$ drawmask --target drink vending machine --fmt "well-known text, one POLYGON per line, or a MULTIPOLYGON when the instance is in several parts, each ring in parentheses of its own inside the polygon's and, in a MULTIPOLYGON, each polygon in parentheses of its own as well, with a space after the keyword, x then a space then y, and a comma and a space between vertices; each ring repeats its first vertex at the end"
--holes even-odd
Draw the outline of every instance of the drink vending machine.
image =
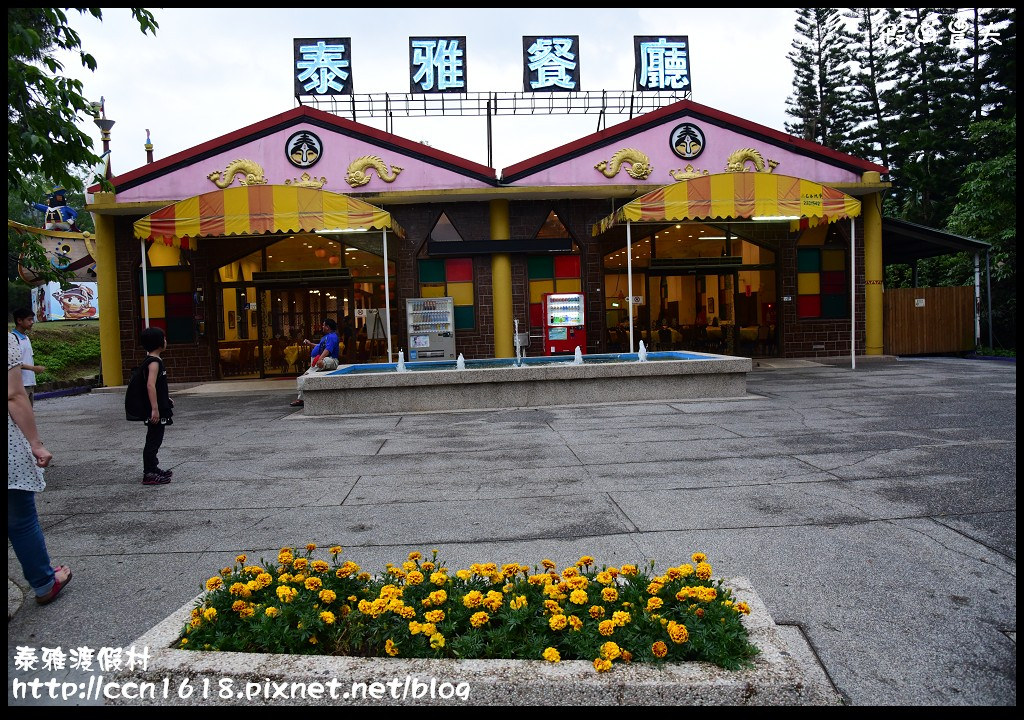
POLYGON ((440 297, 436 298, 412 298, 406 300, 406 311, 409 360, 432 361, 456 359, 454 324, 454 302, 452 297, 440 297))
POLYGON ((584 317, 584 293, 549 293, 543 295, 544 313, 544 349, 546 355, 574 354, 577 345, 586 353, 586 335, 584 317))

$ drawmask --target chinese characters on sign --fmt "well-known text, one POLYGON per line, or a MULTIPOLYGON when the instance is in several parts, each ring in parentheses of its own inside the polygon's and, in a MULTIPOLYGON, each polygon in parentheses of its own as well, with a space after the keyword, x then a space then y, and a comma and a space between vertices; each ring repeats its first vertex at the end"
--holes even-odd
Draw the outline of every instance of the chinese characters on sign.
MULTIPOLYGON (((351 38, 325 39, 294 39, 294 95, 353 95, 351 38)), ((468 93, 466 36, 446 37, 409 37, 410 93, 468 93)), ((579 35, 548 35, 544 36, 523 36, 523 92, 574 92, 580 90, 579 35)), ((643 91, 691 91, 688 36, 634 36, 635 76, 636 89, 643 91)), ((898 28, 888 32, 895 36, 898 28)))
POLYGON ((580 89, 580 66, 578 58, 579 36, 523 36, 524 59, 523 64, 524 92, 545 91, 576 91, 580 89))
POLYGON ((634 36, 634 44, 636 89, 653 91, 666 90, 691 90, 688 36, 634 36))
POLYGON ((329 95, 352 94, 352 78, 350 62, 351 43, 349 38, 333 38, 331 39, 293 39, 294 51, 293 55, 294 95, 329 95))
MULTIPOLYGON (((880 29, 880 39, 882 45, 898 50, 910 48, 920 44, 940 42, 941 22, 937 17, 928 15, 919 20, 915 12, 906 11, 894 20, 882 25, 880 29)), ((973 24, 966 18, 956 17, 947 24, 949 47, 968 49, 974 44, 973 24)), ((993 43, 998 45, 1002 44, 999 38, 999 31, 986 26, 978 28, 979 44, 993 43)))
POLYGON ((467 93, 466 36, 457 37, 410 37, 409 49, 410 65, 410 93, 467 93))

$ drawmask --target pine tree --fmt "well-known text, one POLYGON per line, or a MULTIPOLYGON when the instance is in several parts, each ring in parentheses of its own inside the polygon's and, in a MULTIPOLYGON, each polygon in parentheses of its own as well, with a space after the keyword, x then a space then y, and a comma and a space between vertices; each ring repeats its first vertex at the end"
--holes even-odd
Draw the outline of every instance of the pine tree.
POLYGON ((796 39, 792 44, 793 49, 787 56, 795 69, 794 93, 787 101, 787 114, 797 120, 784 125, 787 132, 838 150, 847 151, 851 143, 852 119, 849 106, 847 80, 851 37, 837 8, 802 8, 797 10, 796 39))
POLYGON ((881 88, 892 81, 892 56, 886 45, 881 42, 880 30, 884 23, 884 10, 879 8, 855 8, 843 15, 857 23, 851 46, 851 56, 854 62, 854 68, 851 74, 853 81, 850 103, 854 126, 851 135, 850 153, 856 156, 875 161, 884 166, 889 167, 890 134, 881 97, 881 88))

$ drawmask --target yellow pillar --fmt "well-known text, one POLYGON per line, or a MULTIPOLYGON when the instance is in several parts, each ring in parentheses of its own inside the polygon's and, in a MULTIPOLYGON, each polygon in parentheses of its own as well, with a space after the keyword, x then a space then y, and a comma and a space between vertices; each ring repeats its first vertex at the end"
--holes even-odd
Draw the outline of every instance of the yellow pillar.
POLYGON ((97 214, 93 213, 96 236, 97 292, 100 311, 99 325, 101 348, 101 371, 104 387, 123 385, 120 333, 114 220, 113 216, 97 214))
MULTIPOLYGON (((515 357, 513 337, 514 331, 511 268, 510 256, 505 253, 492 255, 491 265, 492 277, 492 299, 495 357, 515 357)), ((491 239, 498 240, 510 239, 509 204, 507 200, 493 200, 489 202, 490 218, 490 229, 491 239)))
MULTIPOLYGON (((883 278, 881 194, 876 192, 861 197, 864 240, 865 304, 865 354, 870 355, 883 355, 883 278)), ((865 172, 862 182, 878 183, 881 179, 878 172, 865 172)))

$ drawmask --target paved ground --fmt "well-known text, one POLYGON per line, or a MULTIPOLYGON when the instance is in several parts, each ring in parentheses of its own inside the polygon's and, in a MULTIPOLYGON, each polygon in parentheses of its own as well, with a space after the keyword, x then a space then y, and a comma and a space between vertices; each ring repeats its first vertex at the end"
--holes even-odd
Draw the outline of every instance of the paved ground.
MULTIPOLYGON (((176 389, 176 423, 168 429, 160 463, 176 472, 172 485, 141 486, 142 427, 124 422, 119 391, 38 400, 37 417, 55 461, 38 503, 51 555, 74 568, 74 580, 56 603, 43 608, 29 600, 8 622, 10 704, 13 678, 75 678, 76 672, 15 669, 15 647, 112 647, 127 644, 198 593, 201 582, 241 552, 270 558, 281 545, 344 545, 347 555, 368 569, 403 560, 408 550, 439 548, 450 563, 572 561, 586 552, 611 565, 652 558, 660 569, 700 549, 710 556, 716 575, 749 577, 776 621, 804 634, 838 690, 851 705, 1016 705, 1016 380, 1015 363, 937 358, 829 367, 801 362, 764 364, 749 375, 749 396, 736 400, 664 402, 516 410, 309 419, 286 405, 295 394, 292 382, 218 383, 176 389)), ((9 547, 8 578, 25 585, 9 547)))

